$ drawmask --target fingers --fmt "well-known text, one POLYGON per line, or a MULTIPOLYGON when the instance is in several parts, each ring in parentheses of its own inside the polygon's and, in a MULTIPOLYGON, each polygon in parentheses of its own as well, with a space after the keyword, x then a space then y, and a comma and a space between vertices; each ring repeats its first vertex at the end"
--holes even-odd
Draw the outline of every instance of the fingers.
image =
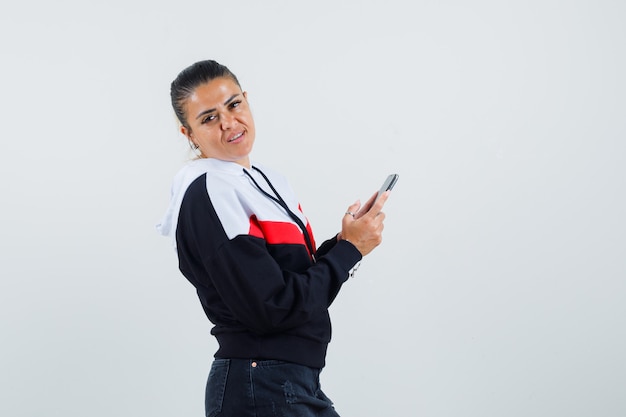
POLYGON ((353 218, 355 218, 356 214, 358 213, 361 206, 361 204, 359 200, 356 201, 356 202, 349 206, 345 214, 350 216, 353 218))
POLYGON ((384 191, 376 201, 374 205, 375 206, 377 206, 382 209, 382 208, 386 202, 390 195, 391 191, 384 191))
POLYGON ((378 197, 378 192, 369 198, 366 204, 362 207, 360 201, 358 201, 349 206, 342 220, 342 229, 338 236, 338 240, 346 240, 352 243, 363 256, 365 256, 381 243, 384 224, 385 215, 382 210, 386 202, 389 197, 390 191, 386 191, 378 197))
POLYGON ((355 217, 355 219, 357 219, 361 217, 370 210, 374 203, 378 194, 377 192, 370 197, 366 203, 362 206, 358 212, 355 217))
POLYGON ((390 191, 385 191, 385 192, 381 194, 368 211, 363 215, 367 215, 373 217, 382 215, 383 217, 381 220, 384 219, 384 215, 385 214, 381 212, 385 203, 389 197, 390 193, 390 191))

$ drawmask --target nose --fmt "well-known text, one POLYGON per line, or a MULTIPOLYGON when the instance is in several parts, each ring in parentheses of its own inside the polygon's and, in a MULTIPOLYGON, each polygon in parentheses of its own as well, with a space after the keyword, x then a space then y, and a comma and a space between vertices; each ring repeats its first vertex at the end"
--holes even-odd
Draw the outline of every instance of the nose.
POLYGON ((222 130, 227 130, 232 129, 236 122, 234 116, 228 113, 223 113, 220 117, 220 119, 222 130))

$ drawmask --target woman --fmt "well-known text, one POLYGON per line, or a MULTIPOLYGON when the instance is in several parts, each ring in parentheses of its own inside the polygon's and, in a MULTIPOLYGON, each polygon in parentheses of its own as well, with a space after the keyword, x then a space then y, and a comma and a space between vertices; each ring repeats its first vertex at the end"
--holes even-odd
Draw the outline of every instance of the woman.
POLYGON ((381 242, 384 215, 381 211, 389 192, 374 202, 374 195, 361 211, 359 201, 349 206, 343 218, 341 232, 317 248, 310 226, 285 178, 267 167, 251 163, 250 156, 255 139, 255 128, 247 97, 233 73, 215 61, 200 61, 183 70, 171 84, 172 105, 181 125, 180 129, 199 156, 183 167, 173 180, 171 205, 159 227, 161 234, 171 237, 177 250, 180 270, 195 287, 204 311, 214 326, 211 332, 220 343, 206 384, 206 416, 338 416, 329 400, 319 388, 319 374, 324 365, 331 332, 328 308, 356 265, 381 242))

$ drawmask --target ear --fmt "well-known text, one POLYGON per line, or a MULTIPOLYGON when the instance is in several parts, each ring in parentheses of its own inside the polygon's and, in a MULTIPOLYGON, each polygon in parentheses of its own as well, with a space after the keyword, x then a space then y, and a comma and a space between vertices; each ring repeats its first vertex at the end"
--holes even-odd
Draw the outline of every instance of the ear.
POLYGON ((247 91, 243 91, 242 93, 244 98, 247 99, 248 99, 247 91))
POLYGON ((191 134, 189 130, 184 126, 181 125, 180 128, 180 132, 190 140, 191 140, 191 134))

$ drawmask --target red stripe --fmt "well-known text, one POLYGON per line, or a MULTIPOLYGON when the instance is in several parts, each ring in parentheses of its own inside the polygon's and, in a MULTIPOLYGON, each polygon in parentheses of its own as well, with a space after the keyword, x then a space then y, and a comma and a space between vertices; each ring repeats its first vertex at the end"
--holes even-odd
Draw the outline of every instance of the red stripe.
MULTIPOLYGON (((299 244, 306 245, 303 235, 299 227, 295 224, 287 222, 265 221, 259 221, 255 215, 250 217, 250 224, 249 235, 265 239, 269 244, 299 244)), ((307 223, 307 228, 311 236, 310 226, 307 223)))

